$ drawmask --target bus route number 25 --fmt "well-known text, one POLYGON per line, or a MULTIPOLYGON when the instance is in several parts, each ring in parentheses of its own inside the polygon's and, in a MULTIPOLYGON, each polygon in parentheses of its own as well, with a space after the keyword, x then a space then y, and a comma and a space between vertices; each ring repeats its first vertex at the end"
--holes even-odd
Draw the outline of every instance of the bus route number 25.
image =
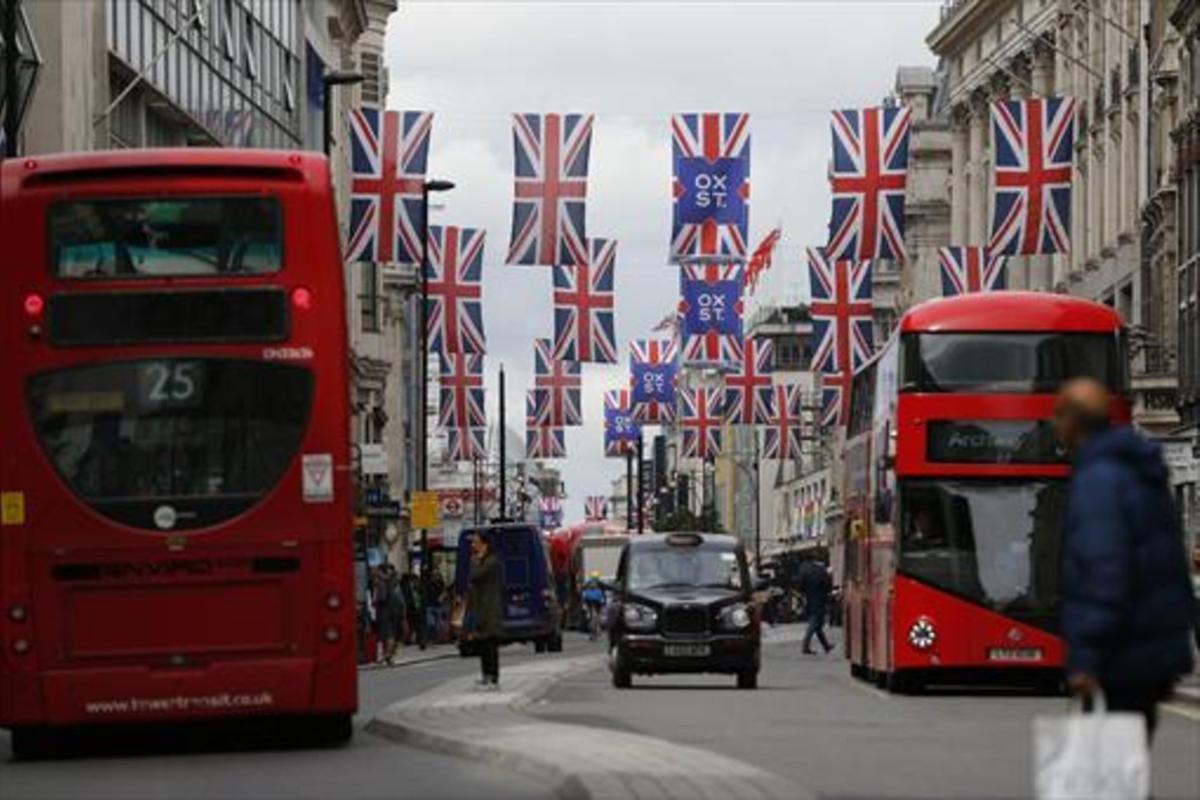
POLYGON ((202 366, 196 362, 176 361, 174 362, 152 362, 144 365, 140 381, 142 401, 150 406, 179 405, 192 405, 200 401, 202 385, 202 366))

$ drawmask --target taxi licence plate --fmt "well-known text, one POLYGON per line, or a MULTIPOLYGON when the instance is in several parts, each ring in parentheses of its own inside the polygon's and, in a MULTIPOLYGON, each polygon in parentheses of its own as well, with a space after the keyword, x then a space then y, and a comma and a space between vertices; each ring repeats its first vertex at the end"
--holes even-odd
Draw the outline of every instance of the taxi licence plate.
POLYGON ((1041 661, 1043 657, 1043 653, 1041 648, 990 648, 988 651, 988 659, 992 661, 1027 662, 1032 662, 1041 661))
POLYGON ((673 657, 704 657, 710 655, 711 650, 709 645, 705 644, 666 644, 662 647, 664 656, 673 657))

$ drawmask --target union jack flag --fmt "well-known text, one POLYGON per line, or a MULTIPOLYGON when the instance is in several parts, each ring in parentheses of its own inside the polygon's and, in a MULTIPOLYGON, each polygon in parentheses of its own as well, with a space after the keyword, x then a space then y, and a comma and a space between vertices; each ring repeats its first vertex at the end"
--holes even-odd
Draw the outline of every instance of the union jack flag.
POLYGON ((832 116, 833 159, 830 180, 833 197, 830 233, 827 250, 832 260, 860 260, 874 258, 904 260, 906 255, 904 244, 904 212, 909 135, 911 126, 911 108, 871 108, 835 111, 832 116))
POLYGON ((484 426, 486 422, 483 377, 483 355, 451 353, 440 356, 439 425, 446 428, 484 426))
POLYGON ((587 521, 598 521, 607 519, 608 515, 608 498, 604 496, 588 496, 585 500, 585 517, 587 521))
POLYGON ((684 363, 690 365, 721 365, 735 363, 741 359, 743 303, 741 299, 744 281, 742 267, 735 265, 697 265, 689 264, 682 267, 679 312, 684 363))
POLYGON ((550 420, 550 413, 549 390, 535 388, 526 390, 526 423, 528 427, 553 427, 550 420))
POLYGON ((590 261, 586 264, 554 267, 554 288, 555 358, 573 362, 616 363, 617 359, 614 319, 614 290, 616 241, 608 239, 589 239, 590 261))
POLYGON ((535 363, 534 387, 547 390, 547 426, 582 426, 581 401, 581 368, 579 363, 560 360, 554 357, 554 348, 550 339, 536 339, 534 343, 535 363))
POLYGON ((588 259, 585 228, 585 207, 591 137, 594 118, 591 114, 514 114, 515 194, 511 242, 506 263, 553 266, 586 264, 588 259))
POLYGON ((989 252, 994 255, 1022 255, 1064 253, 1070 250, 1070 215, 1076 117, 1074 100, 1071 96, 994 101, 992 108, 993 132, 995 151, 995 201, 989 252))
POLYGON ((746 252, 750 186, 750 150, 749 115, 744 113, 684 113, 672 115, 673 191, 674 196, 671 260, 679 260, 698 255, 723 255, 744 257, 746 252))
POLYGON ((873 316, 871 263, 867 261, 833 261, 819 247, 807 250, 811 294, 810 311, 813 321, 813 336, 816 342, 812 363, 814 371, 830 373, 849 370, 852 374, 860 370, 873 354, 873 316))
POLYGON ((486 452, 485 440, 486 430, 482 425, 472 427, 447 427, 447 458, 452 461, 472 461, 486 457, 486 452))
POLYGON ((539 505, 540 526, 544 529, 551 529, 561 526, 563 513, 561 502, 558 497, 550 496, 540 498, 539 505))
POLYGON ((604 393, 604 428, 605 454, 610 457, 623 456, 628 452, 632 452, 641 433, 640 426, 632 417, 630 406, 630 389, 609 390, 604 393))
POLYGON ((722 448, 722 428, 725 421, 723 415, 724 393, 719 387, 697 387, 680 393, 679 423, 683 431, 682 457, 708 460, 720 455, 722 448))
POLYGON ((772 385, 771 374, 773 370, 773 341, 766 339, 746 338, 741 346, 742 358, 736 363, 734 371, 724 375, 725 402, 724 407, 728 421, 734 424, 744 425, 767 424, 773 414, 770 406, 771 394, 760 391, 772 385))
POLYGON ((422 255, 422 237, 425 224, 423 194, 433 114, 429 112, 380 111, 372 108, 360 108, 349 112, 351 139, 351 213, 346 261, 371 261, 385 263, 420 264, 422 255))
POLYGON ((820 373, 822 395, 821 400, 821 423, 822 427, 842 426, 848 424, 851 376, 845 371, 820 373))
POLYGON ((565 438, 564 427, 527 427, 526 434, 526 457, 530 459, 557 459, 566 457, 565 438))
POLYGON ((670 340, 635 340, 630 343, 631 353, 631 405, 633 420, 645 424, 655 424, 674 420, 675 390, 677 364, 675 343, 670 340))
POLYGON ((769 391, 772 395, 771 404, 774 413, 765 432, 763 458, 778 460, 800 460, 803 449, 803 399, 800 385, 796 383, 774 385, 769 391))
POLYGON ((483 354, 486 350, 481 304, 482 288, 483 254, 485 230, 452 226, 429 226, 429 252, 425 267, 425 281, 428 341, 430 349, 442 354, 457 353, 483 354))
POLYGON ((975 246, 956 246, 939 248, 939 258, 943 296, 947 297, 970 293, 1004 290, 1006 286, 1006 258, 1002 256, 990 256, 985 247, 975 246))

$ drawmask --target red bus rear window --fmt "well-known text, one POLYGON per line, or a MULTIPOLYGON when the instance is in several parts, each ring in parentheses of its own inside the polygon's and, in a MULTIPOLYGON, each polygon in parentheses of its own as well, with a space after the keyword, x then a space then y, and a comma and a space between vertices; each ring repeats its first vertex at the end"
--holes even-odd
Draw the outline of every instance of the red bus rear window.
POLYGON ((51 269, 56 277, 78 279, 252 275, 277 272, 282 268, 282 226, 279 204, 274 198, 245 196, 239 197, 95 198, 58 202, 48 210, 48 228, 51 269))
POLYGON ((96 364, 39 374, 28 380, 28 399, 34 427, 48 458, 72 492, 96 511, 116 521, 138 528, 157 530, 200 528, 226 520, 250 508, 277 484, 297 452, 309 419, 313 392, 313 375, 303 367, 248 360, 170 358, 96 364))

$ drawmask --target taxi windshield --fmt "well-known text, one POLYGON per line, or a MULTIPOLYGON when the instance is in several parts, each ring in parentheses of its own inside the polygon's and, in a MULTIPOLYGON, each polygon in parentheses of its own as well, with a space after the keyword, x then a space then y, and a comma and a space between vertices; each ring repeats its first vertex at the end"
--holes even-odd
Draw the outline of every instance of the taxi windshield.
POLYGON ((736 552, 728 549, 708 549, 700 547, 677 547, 665 545, 661 547, 639 548, 631 551, 627 582, 628 588, 634 591, 661 588, 684 587, 711 587, 737 590, 743 587, 743 574, 736 552))

